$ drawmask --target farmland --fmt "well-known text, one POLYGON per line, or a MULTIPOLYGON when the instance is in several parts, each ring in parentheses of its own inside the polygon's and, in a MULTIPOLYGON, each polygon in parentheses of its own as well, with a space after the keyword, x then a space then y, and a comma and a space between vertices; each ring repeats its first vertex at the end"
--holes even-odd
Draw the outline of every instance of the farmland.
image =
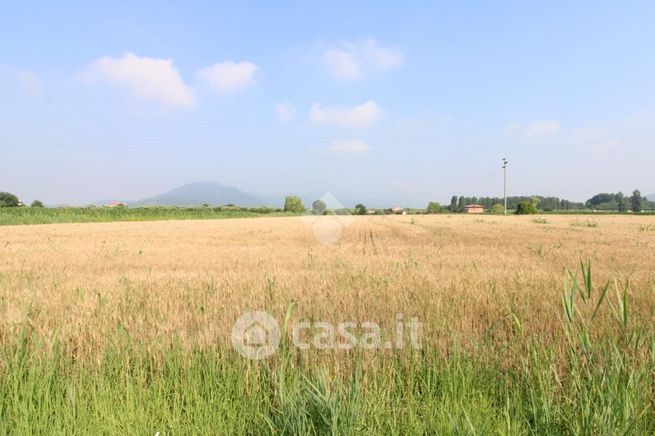
POLYGON ((322 244, 313 231, 336 217, 286 217, 249 219, 87 223, 0 227, 0 432, 89 434, 100 428, 109 433, 155 434, 222 433, 412 434, 457 432, 475 434, 603 434, 655 432, 655 348, 654 344, 655 220, 652 216, 507 216, 423 215, 348 217, 335 244, 322 244), (296 349, 284 321, 375 322, 389 335, 399 314, 422 322, 421 348, 362 350, 296 349), (237 317, 254 309, 268 312, 284 325, 279 351, 265 360, 248 360, 234 351, 229 336, 237 317))

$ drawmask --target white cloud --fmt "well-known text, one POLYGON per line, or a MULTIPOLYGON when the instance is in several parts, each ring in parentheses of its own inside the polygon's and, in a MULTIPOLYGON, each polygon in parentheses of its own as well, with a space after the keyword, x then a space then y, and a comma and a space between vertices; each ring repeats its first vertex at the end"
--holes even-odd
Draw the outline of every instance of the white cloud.
POLYGON ((275 112, 276 112, 280 120, 284 122, 290 122, 294 120, 296 112, 295 107, 290 103, 286 102, 282 102, 277 104, 275 108, 275 112))
POLYGON ((332 145, 325 149, 326 152, 332 154, 361 154, 369 152, 371 150, 371 146, 369 144, 359 140, 353 139, 341 139, 339 140, 335 140, 332 145))
POLYGON ((382 114, 382 109, 378 106, 376 102, 371 100, 353 107, 336 106, 330 107, 325 107, 318 103, 313 104, 310 110, 310 118, 312 122, 319 123, 329 123, 357 127, 369 127, 374 125, 378 120, 382 114))
POLYGON ((560 122, 555 120, 544 120, 542 121, 537 121, 530 123, 525 126, 524 132, 525 136, 532 137, 536 137, 549 136, 560 132, 561 128, 560 122))
POLYGON ((243 88, 256 84, 255 75, 259 68, 255 64, 246 61, 238 62, 224 61, 203 69, 198 72, 199 77, 207 82, 214 90, 220 94, 227 94, 235 92, 243 88))
POLYGON ((388 70, 400 67, 404 64, 404 54, 400 49, 393 47, 382 47, 373 37, 356 41, 343 41, 334 44, 323 52, 322 58, 331 74, 338 79, 347 80, 353 80, 362 78, 371 72, 388 70))
POLYGON ((323 54, 323 58, 327 65, 332 75, 340 79, 357 79, 363 76, 362 66, 360 64, 353 54, 338 48, 333 48, 326 50, 323 54))
POLYGON ((126 88, 130 92, 139 99, 153 101, 165 106, 187 108, 194 106, 195 100, 192 90, 184 83, 180 74, 171 59, 141 57, 127 51, 120 58, 102 57, 92 62, 85 72, 79 75, 82 80, 89 81, 95 81, 102 79, 126 88))

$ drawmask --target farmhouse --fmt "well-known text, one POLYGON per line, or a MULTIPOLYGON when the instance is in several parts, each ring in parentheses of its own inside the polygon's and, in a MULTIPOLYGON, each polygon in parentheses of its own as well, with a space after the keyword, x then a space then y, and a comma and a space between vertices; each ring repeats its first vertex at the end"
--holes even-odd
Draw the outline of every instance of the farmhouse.
POLYGON ((115 201, 114 201, 105 205, 105 207, 113 208, 120 207, 126 207, 126 204, 121 202, 115 201))
POLYGON ((392 214, 400 214, 405 215, 406 213, 406 212, 403 208, 399 207, 393 207, 391 210, 392 214))
POLYGON ((472 205, 468 205, 464 206, 464 209, 465 213, 484 213, 484 208, 482 205, 474 204, 470 204, 472 205))

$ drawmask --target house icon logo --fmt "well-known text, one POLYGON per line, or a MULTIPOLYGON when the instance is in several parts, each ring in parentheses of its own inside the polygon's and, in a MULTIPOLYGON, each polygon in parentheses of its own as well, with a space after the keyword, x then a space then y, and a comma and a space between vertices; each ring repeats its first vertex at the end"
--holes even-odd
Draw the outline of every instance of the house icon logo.
POLYGON ((315 237, 321 244, 328 245, 334 244, 341 239, 343 229, 347 227, 354 221, 354 217, 350 215, 350 210, 346 208, 332 193, 328 192, 319 199, 333 213, 325 216, 311 215, 305 215, 301 217, 304 224, 312 228, 315 237))
POLYGON ((278 323, 272 316, 262 311, 248 312, 238 318, 233 326, 231 335, 232 343, 237 352, 248 359, 257 360, 266 358, 274 354, 278 347, 281 335, 278 323))

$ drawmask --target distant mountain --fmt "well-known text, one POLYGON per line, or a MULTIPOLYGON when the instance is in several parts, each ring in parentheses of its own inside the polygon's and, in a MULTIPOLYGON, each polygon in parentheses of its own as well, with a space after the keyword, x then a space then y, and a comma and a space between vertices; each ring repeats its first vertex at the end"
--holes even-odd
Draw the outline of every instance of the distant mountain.
MULTIPOLYGON (((213 206, 232 204, 245 207, 253 207, 266 206, 280 208, 284 206, 285 195, 299 195, 303 201, 306 207, 310 208, 313 202, 317 199, 323 198, 328 193, 319 191, 299 193, 290 193, 278 195, 260 195, 244 192, 237 188, 226 186, 216 182, 208 181, 202 181, 183 185, 161 194, 135 201, 120 200, 126 204, 133 207, 148 206, 199 206, 205 204, 213 206)), ((351 192, 347 193, 333 192, 332 200, 328 206, 333 208, 344 207, 352 208, 358 203, 362 203, 369 208, 388 208, 396 206, 407 207, 421 207, 425 206, 424 202, 398 196, 391 196, 384 198, 374 198, 356 195, 351 192)), ((93 204, 100 206, 108 204, 117 199, 108 199, 94 202, 93 204)))
POLYGON ((216 182, 206 181, 194 183, 186 184, 159 195, 133 202, 129 202, 129 206, 146 206, 151 205, 174 206, 198 206, 203 204, 218 205, 234 204, 240 206, 249 207, 266 206, 269 202, 255 195, 244 192, 236 188, 222 185, 216 182))

